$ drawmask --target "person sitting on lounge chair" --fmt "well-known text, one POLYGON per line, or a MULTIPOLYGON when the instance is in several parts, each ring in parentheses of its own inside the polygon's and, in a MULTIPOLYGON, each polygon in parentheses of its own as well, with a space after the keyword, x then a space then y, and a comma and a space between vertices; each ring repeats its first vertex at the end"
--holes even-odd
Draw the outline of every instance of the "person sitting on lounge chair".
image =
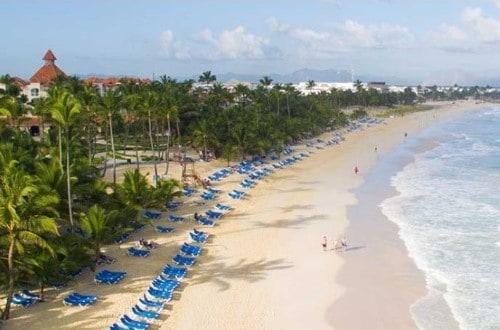
POLYGON ((151 240, 146 241, 141 237, 139 240, 139 246, 141 246, 145 247, 149 249, 152 249, 158 244, 151 240))

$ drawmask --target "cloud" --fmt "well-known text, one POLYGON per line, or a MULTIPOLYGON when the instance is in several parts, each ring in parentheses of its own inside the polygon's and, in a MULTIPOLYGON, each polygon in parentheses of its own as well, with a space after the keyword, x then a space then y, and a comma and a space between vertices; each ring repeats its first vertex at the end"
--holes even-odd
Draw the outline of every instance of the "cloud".
MULTIPOLYGON (((462 12, 460 18, 460 23, 457 25, 451 25, 443 23, 437 28, 429 33, 428 39, 432 47, 448 51, 459 52, 475 52, 498 48, 494 46, 500 46, 500 20, 493 19, 485 16, 481 8, 466 7, 462 12)), ((500 6, 500 0, 496 1, 500 6)))
POLYGON ((455 25, 449 25, 443 22, 438 29, 429 33, 429 40, 432 45, 437 48, 449 51, 455 51, 459 52, 472 50, 471 46, 469 42, 469 36, 464 30, 459 27, 455 25))
POLYGON ((181 42, 175 40, 173 32, 170 30, 166 30, 161 32, 159 40, 161 50, 163 55, 168 58, 183 59, 190 59, 191 55, 188 47, 181 42))
POLYGON ((464 24, 468 26, 474 34, 473 34, 477 40, 481 42, 491 43, 500 42, 500 20, 497 20, 490 18, 485 17, 482 12, 482 8, 467 8, 462 12, 462 16, 461 18, 464 24))
POLYGON ((269 41, 264 38, 258 36, 247 32, 243 26, 238 26, 231 30, 224 30, 218 35, 209 29, 205 29, 198 32, 192 37, 181 41, 176 40, 171 30, 163 31, 160 35, 160 47, 164 56, 181 60, 186 59, 220 60, 227 59, 261 59, 267 56, 278 56, 279 52, 275 49, 269 46, 269 41))
POLYGON ((274 32, 286 35, 295 40, 304 43, 309 49, 313 56, 321 58, 332 56, 337 53, 350 52, 366 49, 395 48, 408 48, 413 46, 415 39, 406 27, 398 25, 385 24, 373 25, 365 25, 353 20, 346 20, 331 31, 319 31, 292 26, 281 22, 276 17, 269 17, 266 22, 269 29, 274 32))

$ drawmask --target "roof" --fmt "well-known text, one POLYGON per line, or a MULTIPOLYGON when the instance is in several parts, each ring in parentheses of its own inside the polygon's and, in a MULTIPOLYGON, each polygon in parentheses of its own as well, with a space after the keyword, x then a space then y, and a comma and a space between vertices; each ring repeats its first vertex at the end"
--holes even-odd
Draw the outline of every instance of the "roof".
POLYGON ((66 76, 66 74, 54 63, 56 59, 55 55, 53 54, 51 50, 48 50, 42 59, 46 62, 30 79, 31 84, 32 83, 49 84, 56 76, 61 75, 66 76))
POLYGON ((46 61, 55 61, 57 59, 50 49, 46 52, 46 53, 42 59, 46 61))
POLYGON ((151 82, 149 79, 145 78, 117 77, 109 77, 105 78, 93 77, 88 77, 84 79, 84 83, 89 84, 102 84, 106 86, 115 86, 119 85, 123 82, 127 81, 128 82, 134 82, 137 84, 146 84, 151 82))
POLYGON ((35 83, 45 84, 49 84, 56 76, 61 75, 66 76, 66 74, 58 67, 54 64, 50 63, 46 63, 48 64, 44 64, 30 79, 30 82, 35 83))

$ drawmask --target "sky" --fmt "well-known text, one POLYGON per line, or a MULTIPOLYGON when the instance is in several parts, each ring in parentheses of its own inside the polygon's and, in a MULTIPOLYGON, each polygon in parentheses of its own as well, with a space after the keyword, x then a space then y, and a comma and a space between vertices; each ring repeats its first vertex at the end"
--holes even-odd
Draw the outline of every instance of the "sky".
POLYGON ((485 85, 491 82, 500 82, 500 0, 217 0, 141 0, 0 0, 1 30, 0 73, 27 79, 43 64, 41 59, 47 50, 51 49, 58 59, 56 64, 69 75, 101 74, 118 76, 123 75, 150 78, 165 75, 180 79, 198 77, 203 71, 210 71, 216 75, 230 72, 255 75, 288 74, 304 68, 320 70, 332 69, 353 71, 355 77, 369 77, 375 80, 394 81, 406 81, 410 84, 435 85, 485 85))

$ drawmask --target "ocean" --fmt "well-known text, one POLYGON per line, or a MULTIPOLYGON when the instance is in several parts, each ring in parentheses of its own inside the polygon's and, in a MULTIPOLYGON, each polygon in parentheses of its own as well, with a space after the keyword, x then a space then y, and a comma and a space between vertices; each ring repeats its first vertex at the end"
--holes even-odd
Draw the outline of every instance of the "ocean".
POLYGON ((399 227, 399 233, 416 265, 425 275, 428 294, 412 305, 411 312, 419 329, 462 329, 467 330, 500 329, 500 107, 486 107, 451 119, 438 121, 414 136, 409 136, 383 163, 392 165, 394 170, 390 179, 391 185, 396 191, 396 195, 384 200, 380 205, 382 213, 399 227), (404 159, 404 164, 394 165, 404 159))

